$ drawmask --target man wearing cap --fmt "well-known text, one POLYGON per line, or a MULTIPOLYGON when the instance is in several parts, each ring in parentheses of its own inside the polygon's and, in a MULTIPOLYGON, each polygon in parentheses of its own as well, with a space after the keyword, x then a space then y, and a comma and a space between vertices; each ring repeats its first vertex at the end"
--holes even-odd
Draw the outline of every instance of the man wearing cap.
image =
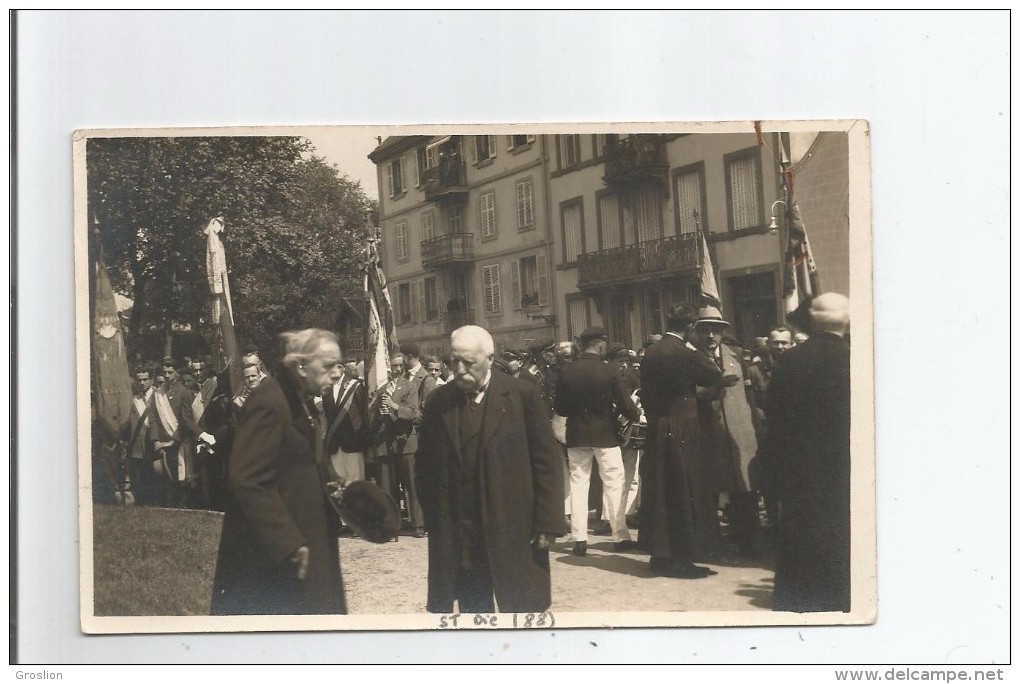
POLYGON ((722 376, 718 382, 697 390, 699 408, 706 431, 701 465, 708 475, 705 480, 704 514, 698 518, 706 524, 698 531, 706 551, 718 549, 720 540, 717 512, 719 495, 724 493, 728 499, 727 514, 731 542, 735 543, 740 554, 747 557, 755 557, 759 554, 758 541, 760 529, 758 509, 760 483, 751 471, 751 463, 757 452, 758 445, 754 425, 752 392, 744 364, 743 349, 723 336, 729 325, 716 307, 706 306, 699 310, 692 337, 695 345, 721 370, 722 376))
POLYGON ((641 463, 642 500, 641 513, 641 542, 651 553, 650 568, 655 575, 687 579, 702 578, 714 573, 710 569, 692 564, 698 552, 695 530, 704 507, 699 505, 703 490, 700 454, 701 428, 696 397, 696 387, 717 384, 722 376, 721 368, 687 341, 685 335, 696 319, 696 310, 689 305, 679 304, 669 308, 667 319, 668 331, 661 340, 648 347, 641 365, 641 400, 649 425, 648 441, 641 463))
POLYGON ((592 327, 585 330, 579 338, 582 348, 581 356, 562 371, 557 386, 555 401, 555 412, 567 418, 566 433, 570 478, 571 506, 571 531, 574 543, 574 555, 586 555, 588 531, 588 497, 593 460, 597 461, 606 499, 605 512, 609 520, 616 551, 635 549, 637 544, 632 540, 621 504, 625 483, 623 462, 616 430, 618 412, 634 422, 640 420, 640 413, 625 388, 621 376, 603 362, 608 346, 608 339, 602 327, 592 327))
POLYGON ((843 337, 849 326, 849 301, 842 295, 831 293, 816 296, 807 307, 811 337, 783 353, 776 364, 770 385, 767 412, 768 435, 766 447, 773 467, 779 510, 776 550, 774 609, 788 611, 850 611, 850 350, 843 337))
POLYGON ((420 434, 416 474, 428 531, 429 557, 427 611, 441 613, 458 612, 543 612, 551 605, 551 584, 548 548, 552 540, 565 531, 561 500, 562 484, 558 450, 536 386, 491 370, 494 348, 490 333, 474 325, 456 329, 451 336, 451 366, 455 378, 437 390, 426 406, 420 434))

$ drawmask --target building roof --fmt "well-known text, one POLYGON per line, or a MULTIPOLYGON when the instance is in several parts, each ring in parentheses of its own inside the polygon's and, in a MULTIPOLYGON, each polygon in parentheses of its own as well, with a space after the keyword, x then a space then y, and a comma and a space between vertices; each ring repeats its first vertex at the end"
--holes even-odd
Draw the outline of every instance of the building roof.
POLYGON ((389 136, 367 156, 369 159, 377 164, 387 158, 394 156, 431 139, 434 136, 428 136, 419 135, 415 136, 389 136))

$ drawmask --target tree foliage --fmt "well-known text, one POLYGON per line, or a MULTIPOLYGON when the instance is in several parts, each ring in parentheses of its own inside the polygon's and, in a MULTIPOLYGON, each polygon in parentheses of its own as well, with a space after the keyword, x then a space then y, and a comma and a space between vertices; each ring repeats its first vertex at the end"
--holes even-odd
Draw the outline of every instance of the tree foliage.
POLYGON ((277 349, 277 334, 283 330, 312 326, 333 328, 342 296, 359 296, 364 215, 375 206, 359 185, 313 154, 309 143, 295 137, 142 137, 134 138, 94 138, 88 141, 87 154, 89 215, 96 232, 93 249, 102 248, 114 288, 134 301, 126 337, 133 358, 158 358, 174 329, 189 328, 212 340, 209 328, 210 297, 205 264, 206 239, 203 230, 212 218, 222 215, 226 227, 222 235, 230 274, 235 324, 240 340, 257 344, 271 358, 277 349))

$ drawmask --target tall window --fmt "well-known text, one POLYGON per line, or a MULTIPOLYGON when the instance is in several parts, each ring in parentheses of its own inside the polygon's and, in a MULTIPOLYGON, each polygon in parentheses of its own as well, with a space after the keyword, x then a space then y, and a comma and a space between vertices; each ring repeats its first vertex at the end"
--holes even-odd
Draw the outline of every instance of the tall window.
POLYGON ((434 212, 431 210, 421 213, 421 233, 423 242, 431 240, 435 237, 434 218, 434 212))
POLYGON ((453 234, 457 234, 462 233, 462 209, 461 205, 454 205, 449 207, 447 211, 448 229, 448 233, 453 234))
POLYGON ((557 135, 559 158, 559 168, 561 169, 570 167, 580 163, 581 159, 580 143, 581 135, 557 135))
POLYGON ((663 234, 662 227, 661 197, 657 189, 650 188, 642 188, 633 195, 632 205, 634 221, 636 229, 637 242, 644 242, 661 238, 663 234))
POLYGON ((495 208, 496 194, 494 190, 490 190, 480 195, 480 218, 481 236, 483 240, 496 238, 496 215, 495 208))
POLYGON ((592 136, 593 152, 593 157, 598 158, 602 157, 604 155, 607 142, 616 136, 609 134, 596 134, 592 136))
POLYGON ((416 167, 417 171, 416 187, 419 187, 425 183, 426 172, 428 168, 427 152, 425 147, 420 147, 415 150, 416 167))
POLYGON ((568 295, 566 301, 568 324, 567 336, 572 339, 577 336, 583 331, 590 326, 589 310, 587 300, 583 295, 568 295))
POLYGON ((439 319, 439 304, 440 298, 437 286, 437 278, 433 277, 426 277, 423 282, 423 295, 424 299, 423 308, 425 321, 434 321, 439 319))
POLYGON ((538 253, 537 255, 521 258, 512 262, 512 292, 514 309, 538 306, 544 306, 548 304, 548 280, 546 272, 546 258, 544 253, 538 253))
POLYGON ((411 283, 401 283, 398 288, 398 319, 397 323, 401 325, 408 324, 412 321, 412 308, 411 283))
POLYGON ((502 303, 500 287, 500 276, 498 264, 487 265, 482 267, 483 283, 483 294, 485 310, 487 314, 493 314, 500 313, 502 309, 502 303))
POLYGON ((496 135, 490 135, 488 136, 473 136, 473 149, 475 162, 483 162, 496 156, 496 135))
POLYGON ((727 191, 729 202, 730 229, 737 230, 756 228, 762 226, 762 202, 760 164, 757 149, 755 148, 750 153, 726 159, 726 169, 727 191))
POLYGON ((518 229, 521 230, 529 229, 534 227, 533 201, 533 188, 531 179, 529 178, 517 181, 516 186, 517 218, 518 229))
POLYGON ((704 230, 708 230, 704 210, 704 171, 702 166, 691 170, 680 172, 675 177, 675 181, 678 222, 680 234, 687 234, 695 232, 699 226, 704 230))
POLYGON ((607 250, 616 248, 621 246, 622 225, 621 208, 619 197, 614 194, 606 194, 598 196, 597 201, 600 250, 607 250))
POLYGON ((395 229, 395 237, 396 255, 398 262, 406 262, 409 258, 409 243, 408 226, 406 221, 401 221, 396 224, 395 229))
POLYGON ((580 254, 584 253, 584 243, 582 209, 582 201, 578 200, 562 206, 561 213, 561 218, 563 237, 564 263, 575 263, 580 254))
POLYGON ((407 164, 405 155, 389 163, 389 197, 393 198, 404 193, 407 189, 405 180, 407 176, 406 169, 407 164))

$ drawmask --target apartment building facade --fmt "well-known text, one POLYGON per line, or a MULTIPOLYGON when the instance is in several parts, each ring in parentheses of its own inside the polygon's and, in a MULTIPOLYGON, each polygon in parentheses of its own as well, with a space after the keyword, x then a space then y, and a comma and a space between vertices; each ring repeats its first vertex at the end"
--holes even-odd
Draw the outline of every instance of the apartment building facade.
MULTIPOLYGON (((383 264, 391 286, 398 336, 436 354, 447 351, 449 331, 470 322, 488 328, 500 348, 524 348, 535 338, 571 339, 590 325, 604 325, 612 341, 638 348, 648 335, 665 330, 665 313, 675 301, 699 302, 703 233, 715 270, 725 317, 733 323, 732 335, 745 344, 784 319, 781 272, 785 240, 785 199, 779 156, 783 142, 778 134, 768 134, 760 145, 755 134, 609 134, 407 137, 386 139, 370 156, 379 169, 383 264)), ((786 143, 795 176, 797 199, 814 248, 822 289, 849 293, 848 154, 845 133, 793 134, 786 143)))

